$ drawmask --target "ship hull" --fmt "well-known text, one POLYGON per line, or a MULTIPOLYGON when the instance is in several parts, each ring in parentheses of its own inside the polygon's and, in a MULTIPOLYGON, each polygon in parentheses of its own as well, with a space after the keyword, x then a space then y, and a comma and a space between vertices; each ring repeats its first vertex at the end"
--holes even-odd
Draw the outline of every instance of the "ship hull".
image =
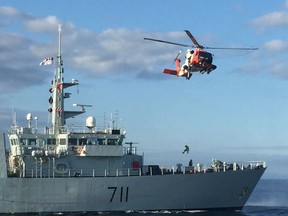
POLYGON ((156 210, 185 210, 230 209, 242 209, 260 178, 264 172, 265 168, 259 169, 250 169, 233 171, 205 173, 143 176, 109 177, 89 177, 85 178, 81 177, 61 178, 0 178, 0 213, 7 213, 58 212, 84 212, 127 211, 156 210))

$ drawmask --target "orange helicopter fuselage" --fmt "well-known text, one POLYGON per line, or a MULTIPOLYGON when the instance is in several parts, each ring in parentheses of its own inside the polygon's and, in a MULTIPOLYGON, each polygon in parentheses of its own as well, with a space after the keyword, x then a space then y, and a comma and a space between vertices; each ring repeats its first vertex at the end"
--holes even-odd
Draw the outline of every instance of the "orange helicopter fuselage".
POLYGON ((204 49, 196 49, 194 52, 192 57, 189 63, 190 69, 190 71, 194 72, 204 70, 211 67, 212 66, 213 58, 212 54, 203 50, 204 49))

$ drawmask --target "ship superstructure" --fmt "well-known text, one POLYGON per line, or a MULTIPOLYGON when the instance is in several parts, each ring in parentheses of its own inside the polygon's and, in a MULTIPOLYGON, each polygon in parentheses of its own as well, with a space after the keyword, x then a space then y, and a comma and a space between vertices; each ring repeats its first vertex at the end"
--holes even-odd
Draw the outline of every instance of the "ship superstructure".
POLYGON ((69 128, 66 125, 66 119, 85 113, 85 107, 90 105, 73 104, 81 107, 81 111, 66 111, 64 100, 70 97, 70 93, 64 92, 67 88, 79 85, 78 81, 74 79, 70 82, 65 82, 63 75, 64 71, 63 66, 63 61, 61 55, 61 26, 59 26, 59 47, 57 59, 57 68, 49 90, 51 96, 48 100, 50 104, 48 111, 51 115, 52 123, 51 127, 46 127, 45 130, 39 130, 31 125, 32 113, 27 114, 28 127, 21 127, 14 125, 8 134, 11 145, 11 151, 9 157, 9 175, 13 175, 23 177, 49 177, 62 176, 70 171, 69 175, 77 175, 86 176, 110 174, 116 170, 120 172, 125 172, 124 169, 133 168, 140 168, 143 163, 142 156, 133 156, 133 162, 130 156, 123 158, 123 153, 135 151, 133 146, 123 147, 123 140, 125 137, 125 131, 112 125, 108 128, 97 129, 95 124, 96 122, 95 118, 91 116, 86 119, 86 128, 69 128), (95 169, 95 164, 97 164, 97 172, 95 169))
POLYGON ((108 128, 97 127, 95 118, 91 116, 86 119, 86 128, 82 130, 67 128, 66 119, 85 113, 85 108, 91 105, 75 104, 82 109, 78 111, 66 111, 64 100, 70 97, 70 93, 64 92, 67 88, 79 85, 78 81, 65 82, 63 75, 63 63, 61 55, 61 27, 59 27, 59 47, 57 59, 57 69, 55 73, 49 90, 51 94, 49 100, 50 106, 48 110, 51 114, 52 125, 42 130, 32 126, 32 114, 27 115, 28 126, 22 127, 14 124, 8 134, 10 145, 9 154, 6 153, 3 136, 1 137, 0 154, 0 213, 51 212, 83 212, 145 210, 184 210, 207 209, 241 209, 245 204, 253 190, 266 168, 265 162, 261 161, 242 163, 226 163, 214 159, 208 167, 200 163, 195 165, 183 166, 179 164, 173 168, 161 168, 157 165, 144 165, 143 155, 138 154, 134 142, 124 142, 126 132, 115 124, 111 124, 108 128))

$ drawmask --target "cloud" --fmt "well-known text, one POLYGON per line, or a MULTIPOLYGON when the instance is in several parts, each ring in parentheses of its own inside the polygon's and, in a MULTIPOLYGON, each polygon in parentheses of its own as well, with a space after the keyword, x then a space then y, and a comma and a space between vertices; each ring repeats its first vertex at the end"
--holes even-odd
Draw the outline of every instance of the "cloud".
POLYGON ((32 41, 26 38, 13 33, 9 33, 1 32, 0 35, 1 39, 0 44, 0 63, 0 91, 3 93, 7 93, 11 92, 18 91, 30 85, 38 85, 44 82, 43 77, 43 73, 39 73, 39 68, 35 65, 38 60, 31 52, 31 46, 33 43, 32 41), (33 65, 34 62, 35 68, 33 65), (17 88, 14 87, 17 86, 17 88))
MULTIPOLYGON (((160 44, 148 42, 143 40, 143 36, 148 34, 139 29, 130 30, 122 28, 116 29, 107 29, 101 32, 96 32, 86 29, 79 29, 69 22, 62 22, 63 26, 62 35, 62 50, 66 69, 74 71, 80 70, 87 76, 91 78, 102 77, 106 77, 112 75, 127 75, 141 79, 160 79, 156 74, 162 74, 163 66, 173 61, 173 50, 177 53, 175 46, 167 47, 160 44)), ((44 80, 50 74, 43 72, 48 69, 44 67, 39 67, 39 62, 51 55, 56 56, 58 51, 58 23, 62 23, 56 16, 50 16, 43 18, 38 18, 22 12, 10 7, 0 7, 0 14, 5 21, 10 22, 17 22, 16 31, 13 33, 7 31, 7 26, 0 34, 1 39, 0 44, 0 53, 1 71, 0 88, 1 92, 12 92, 19 91, 27 86, 38 85, 46 81, 44 80), (46 39, 48 34, 49 40, 46 39), (21 32, 21 34, 15 32, 21 32)), ((166 38, 175 38, 175 32, 166 38)), ((164 37, 164 33, 158 35, 164 37)))
MULTIPOLYGON (((260 53, 259 57, 261 66, 262 67, 262 71, 282 79, 288 79, 288 73, 286 72, 288 64, 287 62, 288 40, 281 38, 282 34, 275 31, 270 31, 269 33, 265 33, 265 37, 269 37, 273 38, 267 41, 264 41, 259 53, 260 53), (265 59, 265 61, 262 60, 265 59)), ((285 30, 288 26, 288 12, 284 11, 276 11, 264 15, 253 20, 251 22, 252 25, 258 27, 260 30, 264 31, 276 28, 285 30)), ((284 8, 288 8, 288 0, 283 2, 284 8)))
POLYGON ((151 73, 158 73, 163 70, 164 65, 173 61, 173 52, 168 51, 174 49, 176 54, 177 48, 173 47, 168 48, 155 43, 143 40, 143 36, 146 33, 139 29, 132 30, 122 29, 108 29, 100 33, 89 32, 81 30, 77 31, 77 37, 73 37, 74 43, 78 45, 71 57, 72 63, 76 68, 84 68, 91 77, 108 75, 112 73, 134 75, 132 76, 145 78, 145 75, 137 76, 144 71, 147 71, 147 77, 151 78, 151 73))
POLYGON ((18 10, 15 8, 7 6, 1 6, 0 9, 0 26, 9 26, 12 22, 16 21, 20 21, 23 22, 24 20, 28 20, 32 18, 33 18, 33 16, 27 13, 22 12, 18 10))
POLYGON ((23 12, 18 10, 15 8, 6 6, 2 6, 1 8, 0 6, 0 13, 1 21, 0 21, 2 25, 7 26, 14 22, 22 23, 20 24, 29 31, 34 32, 51 33, 55 34, 55 29, 57 29, 58 24, 62 22, 54 16, 49 16, 45 18, 42 18, 36 17, 28 13, 23 12))
POLYGON ((15 8, 6 6, 2 6, 1 8, 0 6, 0 15, 7 18, 24 19, 28 19, 32 17, 30 14, 24 13, 20 11, 15 8))
POLYGON ((7 7, 3 6, 4 7, 0 7, 0 14, 5 16, 8 17, 17 17, 21 16, 21 12, 16 9, 11 7, 7 7))
POLYGON ((273 67, 271 71, 272 74, 280 78, 285 79, 287 80, 288 78, 287 67, 288 69, 288 63, 284 60, 273 60, 272 62, 271 60, 271 65, 272 63, 273 67))
POLYGON ((269 52, 278 52, 287 51, 288 47, 288 42, 286 41, 276 39, 274 40, 268 41, 264 43, 263 47, 269 52))
POLYGON ((287 60, 288 42, 283 40, 276 39, 265 42, 263 45, 264 52, 261 58, 265 58, 267 60, 264 62, 265 66, 263 68, 271 74, 282 79, 288 79, 288 75, 287 71, 288 65, 287 60))
POLYGON ((54 16, 49 16, 45 18, 37 18, 28 20, 25 24, 24 22, 24 24, 28 31, 29 30, 33 32, 51 33, 55 33, 55 29, 57 29, 57 27, 61 22, 54 16))
POLYGON ((284 3, 284 7, 287 8, 288 8, 288 0, 285 0, 284 3))
POLYGON ((252 25, 253 25, 261 27, 284 27, 288 26, 288 13, 286 12, 273 12, 271 13, 270 13, 255 19, 251 21, 252 25))
POLYGON ((263 47, 269 52, 280 52, 287 51, 288 46, 288 42, 287 41, 279 40, 275 39, 275 40, 268 41, 264 43, 263 47))

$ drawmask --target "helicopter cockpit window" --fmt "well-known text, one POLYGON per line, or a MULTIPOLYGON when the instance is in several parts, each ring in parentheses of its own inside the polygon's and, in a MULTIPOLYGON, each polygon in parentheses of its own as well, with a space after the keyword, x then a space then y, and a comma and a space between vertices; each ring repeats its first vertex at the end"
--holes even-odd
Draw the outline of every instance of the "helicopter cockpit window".
POLYGON ((210 53, 204 52, 200 52, 199 54, 199 58, 200 60, 209 64, 211 64, 213 60, 212 54, 210 53))

